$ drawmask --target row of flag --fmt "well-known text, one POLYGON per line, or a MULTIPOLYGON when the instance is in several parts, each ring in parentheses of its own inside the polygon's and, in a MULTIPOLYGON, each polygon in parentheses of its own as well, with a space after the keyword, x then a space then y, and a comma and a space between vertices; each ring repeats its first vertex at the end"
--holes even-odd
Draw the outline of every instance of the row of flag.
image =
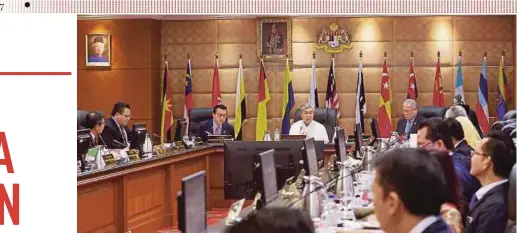
MULTIPOLYGON (((382 71, 380 95, 378 102, 378 120, 380 137, 388 137, 392 131, 391 118, 392 106, 392 95, 387 64, 387 57, 385 53, 382 71)), ((261 58, 260 63, 259 85, 256 130, 256 141, 262 141, 267 128, 267 107, 270 97, 264 63, 261 58)), ((488 96, 488 88, 486 72, 486 53, 482 61, 478 92, 478 102, 476 108, 476 112, 481 129, 485 132, 489 131, 488 96)), ((292 80, 288 59, 286 59, 283 84, 282 109, 282 134, 288 134, 290 127, 290 113, 295 104, 292 80)), ((163 78, 161 95, 162 105, 161 134, 162 142, 167 136, 173 122, 172 106, 171 102, 172 96, 170 84, 168 80, 169 74, 167 61, 165 61, 165 69, 163 78)), ((235 112, 235 136, 238 140, 242 139, 242 125, 246 117, 245 90, 242 61, 241 55, 239 62, 236 91, 235 112)), ((364 87, 363 60, 361 51, 357 83, 355 118, 356 129, 360 129, 364 133, 364 116, 367 110, 364 87)), ((509 100, 509 86, 504 71, 504 54, 500 61, 499 69, 498 90, 496 113, 498 119, 502 119, 507 110, 506 106, 509 100)), ((336 108, 339 117, 339 97, 336 84, 335 73, 335 60, 332 58, 329 70, 325 103, 325 108, 336 108)), ((445 106, 440 65, 440 54, 438 51, 433 96, 433 106, 445 106)), ((187 59, 184 116, 188 128, 189 117, 188 113, 192 107, 192 98, 191 67, 190 58, 187 59)), ((463 81, 461 57, 460 51, 454 95, 454 104, 466 104, 463 90, 463 81)), ((213 75, 211 107, 222 103, 220 88, 218 59, 216 55, 213 75)), ((411 53, 407 91, 407 98, 416 100, 418 96, 418 91, 414 66, 413 52, 411 53)), ((313 53, 312 68, 310 83, 310 90, 308 103, 315 108, 319 108, 318 93, 316 85, 316 67, 315 56, 313 53)))

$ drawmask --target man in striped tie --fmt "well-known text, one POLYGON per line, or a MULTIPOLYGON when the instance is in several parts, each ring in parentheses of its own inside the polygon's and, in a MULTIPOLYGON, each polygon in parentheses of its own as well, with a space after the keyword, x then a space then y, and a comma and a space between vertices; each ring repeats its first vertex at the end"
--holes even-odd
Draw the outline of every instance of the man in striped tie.
POLYGON ((227 122, 227 107, 221 104, 214 106, 212 114, 212 119, 206 120, 200 123, 196 133, 196 137, 202 137, 203 141, 207 141, 209 135, 231 135, 233 138, 235 134, 233 126, 227 122))

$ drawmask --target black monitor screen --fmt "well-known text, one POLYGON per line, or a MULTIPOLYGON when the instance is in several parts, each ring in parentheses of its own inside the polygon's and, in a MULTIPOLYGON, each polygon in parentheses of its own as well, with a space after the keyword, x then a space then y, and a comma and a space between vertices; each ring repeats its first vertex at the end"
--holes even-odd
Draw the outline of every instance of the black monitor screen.
POLYGON ((317 176, 318 174, 318 167, 316 155, 316 151, 315 147, 314 138, 308 138, 310 139, 305 139, 304 142, 305 153, 303 153, 304 159, 303 157, 304 163, 306 168, 308 168, 308 174, 311 176, 317 176))
POLYGON ((91 143, 92 138, 90 134, 90 130, 86 129, 84 130, 78 130, 77 133, 77 146, 78 152, 77 150, 77 155, 80 156, 87 153, 91 143))
POLYGON ((337 156, 340 161, 345 161, 346 159, 346 142, 345 133, 343 128, 340 128, 336 130, 336 135, 335 144, 336 152, 337 156))
POLYGON ((272 149, 267 151, 259 154, 262 174, 263 192, 264 199, 267 205, 275 198, 278 193, 276 178, 276 167, 274 157, 274 150, 272 149))
POLYGON ((184 233, 198 233, 202 232, 206 230, 206 217, 206 171, 201 171, 189 176, 182 179, 182 191, 185 207, 185 229, 184 233))
POLYGON ((146 125, 142 123, 135 123, 134 125, 133 123, 133 128, 132 132, 130 145, 130 149, 136 149, 138 148, 145 143, 146 135, 147 134, 146 125))

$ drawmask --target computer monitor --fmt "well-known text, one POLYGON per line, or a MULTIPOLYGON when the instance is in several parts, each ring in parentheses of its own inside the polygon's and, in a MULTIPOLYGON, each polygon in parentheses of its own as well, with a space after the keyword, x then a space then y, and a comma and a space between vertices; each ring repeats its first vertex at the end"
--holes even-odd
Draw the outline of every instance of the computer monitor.
MULTIPOLYGON (((299 161, 302 160, 302 154, 303 140, 290 140, 286 141, 232 141, 224 143, 224 193, 225 199, 240 199, 245 198, 251 201, 257 192, 257 184, 253 176, 260 176, 255 173, 260 171, 255 164, 259 163, 259 154, 270 149, 275 149, 274 156, 276 168, 277 180, 277 188, 280 190, 287 179, 297 175, 303 167, 300 167, 299 161)), ((323 141, 315 141, 317 157, 323 160, 324 146, 323 141)))
POLYGON ((272 202, 278 195, 278 187, 276 177, 276 168, 274 156, 275 150, 271 148, 271 150, 266 151, 259 154, 260 160, 261 173, 262 193, 263 200, 266 205, 272 202))
POLYGON ((90 134, 90 130, 88 129, 84 129, 80 130, 77 130, 77 160, 80 164, 81 171, 85 171, 85 161, 83 155, 87 154, 91 144, 92 138, 90 134))
POLYGON ((378 123, 378 119, 376 118, 372 118, 370 125, 371 127, 372 132, 372 136, 376 139, 379 138, 380 133, 379 132, 378 123))
POLYGON ((347 139, 343 128, 340 128, 336 129, 335 147, 337 158, 341 161, 345 161, 346 159, 346 143, 347 139))
POLYGON ((133 125, 133 129, 131 133, 130 149, 138 149, 139 151, 139 157, 142 158, 143 152, 143 147, 142 147, 145 142, 147 132, 145 123, 134 123, 133 125))
POLYGON ((319 172, 318 164, 317 162, 316 155, 316 151, 315 147, 314 138, 309 138, 304 140, 304 153, 302 153, 305 168, 308 173, 309 176, 318 176, 319 172))
POLYGON ((355 132, 354 130, 356 152, 358 152, 360 157, 363 155, 362 147, 363 145, 363 136, 362 129, 360 125, 361 124, 356 124, 355 127, 355 132))
POLYGON ((178 203, 178 226, 180 231, 184 233, 198 233, 203 232, 207 229, 207 224, 206 220, 207 216, 206 199, 206 171, 201 171, 182 179, 182 190, 177 199, 178 203))

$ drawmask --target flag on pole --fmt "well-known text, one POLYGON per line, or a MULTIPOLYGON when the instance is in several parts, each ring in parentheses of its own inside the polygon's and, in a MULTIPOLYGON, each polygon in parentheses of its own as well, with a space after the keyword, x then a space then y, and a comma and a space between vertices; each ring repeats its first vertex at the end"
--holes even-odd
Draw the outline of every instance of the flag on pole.
POLYGON ((407 99, 412 99, 416 100, 418 97, 418 91, 417 87, 416 76, 414 70, 414 63, 413 52, 411 52, 410 65, 409 78, 407 92, 407 99))
POLYGON ((186 70, 186 77, 185 96, 184 113, 184 117, 183 117, 186 122, 186 132, 189 133, 189 112, 191 108, 192 110, 192 88, 191 69, 191 65, 190 58, 188 58, 186 70))
POLYGON ((289 62, 287 58, 286 59, 286 65, 284 73, 283 91, 282 108, 282 117, 283 115, 282 124, 282 134, 289 134, 290 126, 290 113, 293 108, 295 104, 294 93, 293 89, 292 84, 291 72, 289 68, 289 62))
POLYGON ((497 118, 498 120, 502 120, 507 111, 507 103, 509 100, 509 88, 506 77, 504 71, 504 53, 501 58, 499 67, 498 84, 498 94, 496 102, 496 112, 497 118))
POLYGON ((239 65, 237 81, 236 94, 236 102, 235 100, 236 106, 234 127, 235 129, 235 136, 236 140, 242 140, 242 127, 243 123, 246 118, 245 87, 244 83, 243 70, 242 61, 242 57, 240 57, 239 60, 239 65))
POLYGON ((488 99, 488 86, 486 72, 487 72, 486 61, 486 53, 482 60, 481 70, 479 82, 478 93, 478 100, 476 108, 476 113, 479 125, 483 133, 489 133, 489 122, 488 99))
POLYGON ((440 52, 438 52, 438 58, 436 66, 436 70, 435 77, 433 95, 433 105, 436 106, 444 106, 444 99, 443 90, 441 73, 440 66, 440 52))
POLYGON ((256 131, 256 141, 263 141, 265 133, 267 129, 267 104, 270 99, 269 91, 265 69, 263 59, 260 60, 261 63, 259 79, 259 86, 257 114, 256 131))
POLYGON ((455 88, 454 95, 454 104, 457 105, 463 105, 466 103, 465 100, 463 88, 463 81, 462 68, 462 64, 461 51, 460 54, 458 58, 458 62, 457 75, 455 88))
POLYGON ((364 83, 362 68, 362 62, 363 64, 362 55, 362 51, 360 54, 360 63, 358 73, 357 87, 356 96, 356 100, 355 119, 355 123, 361 127, 362 132, 364 132, 364 114, 366 113, 367 109, 365 98, 364 83))
POLYGON ((162 105, 161 118, 161 143, 164 143, 164 138, 170 138, 170 133, 168 133, 173 123, 172 102, 171 104, 172 98, 172 88, 168 85, 170 84, 168 78, 169 78, 168 63, 166 59, 165 64, 165 68, 162 83, 161 101, 162 105))
POLYGON ((379 97, 379 106, 378 117, 379 133, 381 138, 389 138, 392 130, 391 119, 391 107, 392 97, 390 85, 387 64, 386 52, 385 54, 383 68, 383 72, 381 80, 381 94, 379 97))
POLYGON ((311 78, 310 83, 309 104, 314 108, 318 108, 319 106, 318 96, 317 85, 316 70, 315 57, 315 53, 313 53, 312 65, 311 78))
POLYGON ((335 76, 334 58, 332 58, 328 78, 327 88, 326 95, 326 108, 335 108, 337 112, 337 118, 339 119, 340 114, 339 109, 339 96, 337 90, 335 76))
POLYGON ((219 104, 222 104, 222 102, 220 90, 218 63, 218 56, 216 55, 213 77, 212 96, 212 108, 219 104))

